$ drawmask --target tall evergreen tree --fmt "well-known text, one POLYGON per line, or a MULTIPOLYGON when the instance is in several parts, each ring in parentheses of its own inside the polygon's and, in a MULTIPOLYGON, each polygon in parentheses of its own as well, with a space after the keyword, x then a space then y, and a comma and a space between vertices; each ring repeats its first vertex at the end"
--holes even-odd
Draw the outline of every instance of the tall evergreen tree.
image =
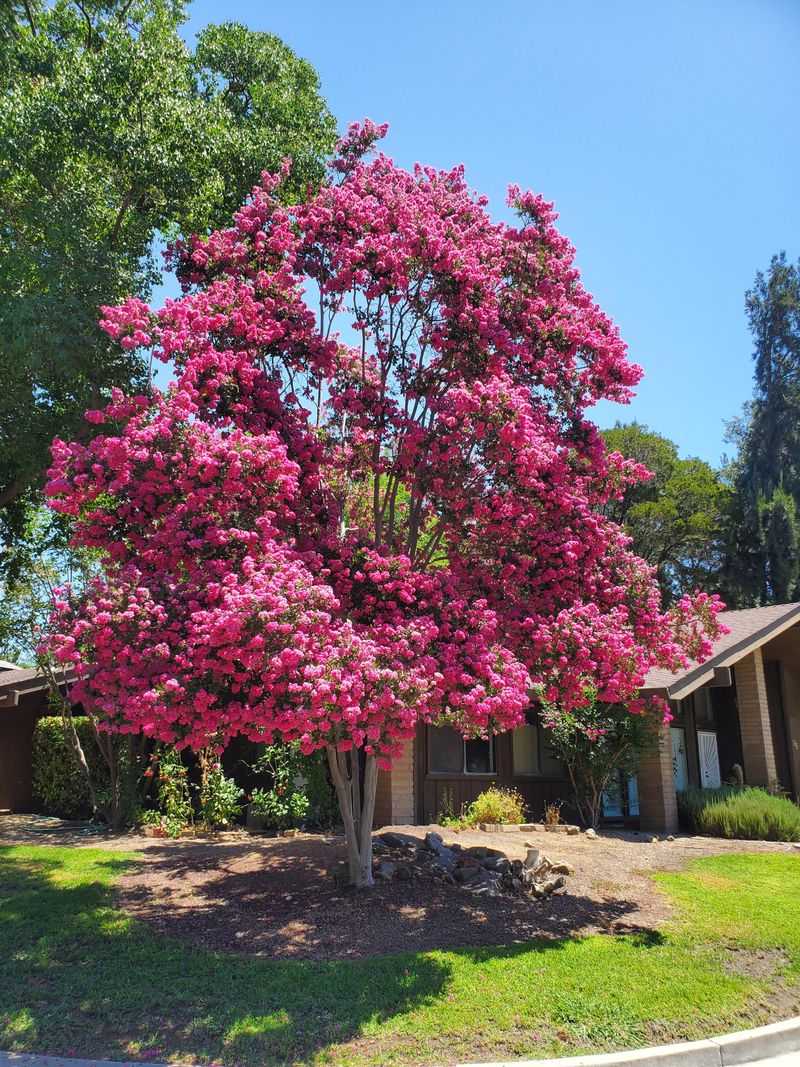
POLYGON ((732 479, 735 491, 728 526, 725 578, 727 599, 741 606, 784 602, 800 595, 800 547, 798 541, 798 509, 800 505, 800 265, 787 262, 785 253, 773 256, 767 273, 758 272, 753 288, 747 292, 745 306, 754 345, 754 395, 740 419, 734 421, 729 429, 732 440, 738 445, 739 455, 732 468, 732 479))

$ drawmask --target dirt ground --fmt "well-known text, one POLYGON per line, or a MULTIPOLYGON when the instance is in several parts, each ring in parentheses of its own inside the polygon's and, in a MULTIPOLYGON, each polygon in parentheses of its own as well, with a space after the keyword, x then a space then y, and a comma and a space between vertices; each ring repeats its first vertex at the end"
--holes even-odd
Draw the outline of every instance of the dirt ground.
POLYGON ((565 894, 539 901, 475 896, 466 889, 445 884, 414 860, 414 845, 431 827, 391 827, 409 839, 409 845, 380 854, 409 865, 413 876, 407 881, 380 882, 369 892, 356 892, 337 885, 336 874, 343 857, 341 838, 306 833, 293 838, 266 838, 239 832, 170 841, 132 834, 110 835, 90 826, 32 817, 0 816, 0 843, 32 843, 98 847, 138 852, 142 856, 117 885, 117 904, 158 931, 209 948, 271 958, 316 959, 351 958, 462 946, 524 942, 533 938, 638 932, 657 936, 657 928, 669 916, 669 906, 647 875, 651 871, 682 868, 691 858, 728 852, 792 851, 792 845, 679 836, 672 841, 650 842, 650 835, 618 832, 600 833, 596 839, 535 831, 496 833, 439 830, 447 843, 480 844, 503 850, 511 858, 523 858, 530 844, 552 859, 574 866, 565 894))

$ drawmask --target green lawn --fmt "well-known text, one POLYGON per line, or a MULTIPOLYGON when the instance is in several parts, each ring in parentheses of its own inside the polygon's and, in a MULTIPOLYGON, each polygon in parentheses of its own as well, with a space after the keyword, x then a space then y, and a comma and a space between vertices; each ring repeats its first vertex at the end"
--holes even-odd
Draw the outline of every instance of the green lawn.
POLYGON ((325 964, 252 960, 200 950, 157 937, 113 908, 109 890, 130 857, 102 850, 18 846, 0 849, 0 1049, 87 1056, 188 1059, 227 1064, 391 1064, 524 1056, 563 1055, 694 1037, 765 1021, 772 1011, 775 978, 743 976, 725 965, 727 959, 778 966, 784 1012, 800 1002, 800 855, 729 855, 696 861, 686 873, 658 875, 657 881, 680 905, 680 919, 659 934, 546 941, 509 947, 466 949, 325 964))

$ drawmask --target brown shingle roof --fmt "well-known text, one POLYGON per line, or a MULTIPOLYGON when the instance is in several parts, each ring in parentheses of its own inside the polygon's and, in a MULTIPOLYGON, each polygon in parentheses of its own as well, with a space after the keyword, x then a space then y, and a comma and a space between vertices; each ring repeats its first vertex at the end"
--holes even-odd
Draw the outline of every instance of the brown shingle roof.
POLYGON ((657 668, 650 669, 643 689, 647 691, 666 690, 670 696, 684 696, 701 685, 711 677, 715 668, 730 666, 753 650, 790 626, 800 622, 800 602, 724 612, 717 617, 730 630, 715 642, 711 657, 701 664, 694 662, 685 669, 674 673, 657 668))

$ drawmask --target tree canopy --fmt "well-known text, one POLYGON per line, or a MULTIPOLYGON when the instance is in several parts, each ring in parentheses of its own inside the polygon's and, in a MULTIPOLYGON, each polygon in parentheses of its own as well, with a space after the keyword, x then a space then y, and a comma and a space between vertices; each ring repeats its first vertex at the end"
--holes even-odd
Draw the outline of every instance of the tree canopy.
POLYGON ((48 491, 53 508, 75 520, 75 543, 102 554, 103 572, 82 596, 62 595, 52 648, 78 675, 74 696, 110 727, 193 747, 222 746, 237 732, 261 741, 298 741, 304 753, 325 748, 345 821, 353 882, 371 883, 371 830, 378 766, 388 767, 419 722, 448 721, 469 737, 518 726, 533 698, 571 708, 590 700, 633 702, 650 665, 677 666, 708 651, 719 603, 705 594, 682 598, 665 614, 650 568, 630 550, 622 530, 600 510, 639 476, 639 467, 608 451, 586 412, 598 399, 626 400, 640 376, 615 328, 580 284, 570 244, 557 232, 553 208, 535 194, 509 190, 520 225, 494 224, 460 171, 402 170, 385 157, 362 158, 384 128, 352 126, 322 186, 307 202, 286 207, 280 193, 289 169, 264 177, 227 229, 179 244, 176 253, 185 296, 156 311, 137 298, 104 310, 103 328, 122 347, 150 349, 177 369, 167 393, 124 395, 86 416, 96 433, 91 441, 56 442, 48 491), (337 327, 342 320, 356 331, 349 346, 337 327), (308 289, 320 294, 315 313, 303 297, 308 289))
POLYGON ((179 0, 60 0, 50 4, 27 0, 4 7, 0 36, 0 375, 0 541, 9 542, 24 529, 26 503, 37 494, 53 435, 90 434, 82 412, 107 402, 112 386, 140 391, 148 384, 147 354, 113 343, 97 326, 100 305, 132 293, 147 298, 160 273, 154 250, 154 238, 205 232, 224 223, 265 168, 276 168, 288 154, 295 162, 281 194, 292 200, 322 177, 322 160, 333 143, 335 124, 320 94, 316 72, 276 37, 231 22, 202 30, 192 51, 179 36, 185 5, 179 0))
POLYGON ((746 310, 754 345, 754 394, 742 417, 731 424, 730 435, 739 448, 732 470, 735 497, 729 527, 725 573, 728 598, 741 605, 785 602, 800 595, 800 375, 800 265, 789 264, 784 253, 772 257, 767 273, 758 272, 753 288, 746 293, 746 310))
POLYGON ((677 444, 638 423, 617 424, 602 434, 608 447, 648 469, 651 476, 627 488, 621 500, 611 502, 606 509, 611 518, 622 524, 633 540, 633 550, 656 568, 660 586, 667 603, 696 588, 718 591, 725 548, 726 521, 730 504, 730 490, 720 473, 698 458, 679 458, 677 444))

